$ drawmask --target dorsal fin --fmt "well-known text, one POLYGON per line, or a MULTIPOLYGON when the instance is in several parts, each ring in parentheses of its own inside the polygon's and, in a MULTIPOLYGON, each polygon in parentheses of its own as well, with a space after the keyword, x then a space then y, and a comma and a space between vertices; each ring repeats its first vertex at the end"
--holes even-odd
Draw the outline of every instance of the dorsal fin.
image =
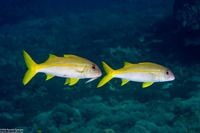
POLYGON ((141 63, 137 63, 140 64, 154 64, 150 62, 143 62, 141 63))
POLYGON ((48 57, 47 61, 53 59, 57 57, 58 56, 52 55, 54 54, 49 54, 49 59, 48 57))
POLYGON ((77 57, 79 56, 73 55, 64 55, 64 57, 77 57))
POLYGON ((132 64, 133 63, 125 62, 124 61, 124 66, 127 66, 132 64))

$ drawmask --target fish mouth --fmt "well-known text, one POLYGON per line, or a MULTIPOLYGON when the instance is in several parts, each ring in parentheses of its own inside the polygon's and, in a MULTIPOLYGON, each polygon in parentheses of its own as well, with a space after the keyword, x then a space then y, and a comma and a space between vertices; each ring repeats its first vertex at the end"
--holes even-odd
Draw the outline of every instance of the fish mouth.
POLYGON ((100 70, 97 72, 97 77, 100 77, 102 74, 100 70))
POLYGON ((175 76, 173 75, 171 75, 170 80, 174 80, 175 78, 175 76))
POLYGON ((96 76, 92 78, 85 82, 88 83, 98 78, 102 75, 101 71, 97 72, 97 75, 96 76))

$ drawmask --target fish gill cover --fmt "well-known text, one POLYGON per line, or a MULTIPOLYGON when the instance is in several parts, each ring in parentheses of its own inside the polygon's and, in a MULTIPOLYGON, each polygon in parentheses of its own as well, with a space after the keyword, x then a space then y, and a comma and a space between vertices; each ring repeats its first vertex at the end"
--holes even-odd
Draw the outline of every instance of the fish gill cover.
POLYGON ((198 21, 199 5, 199 0, 189 1, 191 0, 170 0, 166 1, 162 0, 120 0, 114 1, 98 0, 94 1, 90 0, 63 0, 59 1, 51 0, 0 0, 0 73, 0 122, 0 132, 5 130, 20 129, 21 132, 36 133, 105 133, 186 133, 190 132, 197 133, 200 131, 200 109, 199 104, 200 90, 200 82, 199 45, 198 41, 199 35, 198 21), (48 59, 49 53, 61 57, 65 54, 70 54, 79 56, 87 59, 98 65, 103 73, 101 77, 92 82, 85 84, 86 80, 82 80, 72 86, 63 85, 66 79, 55 77, 45 82, 46 75, 42 74, 37 74, 25 87, 22 83, 23 76, 27 70, 23 57, 22 50, 26 50, 37 63, 42 63, 48 59), (106 75, 101 64, 102 61, 106 62, 115 70, 123 67, 124 62, 136 63, 145 62, 153 62, 167 67, 173 72, 176 78, 174 81, 154 84, 147 88, 141 88, 141 84, 136 82, 129 82, 121 88, 119 79, 112 80, 100 88, 96 88, 102 77, 106 75))

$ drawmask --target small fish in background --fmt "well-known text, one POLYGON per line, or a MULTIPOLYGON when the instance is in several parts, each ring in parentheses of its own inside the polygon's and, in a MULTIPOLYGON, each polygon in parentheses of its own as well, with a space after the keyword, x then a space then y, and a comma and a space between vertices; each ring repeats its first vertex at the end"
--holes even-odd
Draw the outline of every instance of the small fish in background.
POLYGON ((122 86, 128 82, 130 81, 143 82, 142 89, 151 85, 155 82, 160 82, 171 81, 175 79, 175 78, 172 72, 168 69, 160 65, 154 63, 146 62, 137 64, 133 64, 126 62, 124 63, 124 67, 120 69, 116 70, 114 70, 107 65, 106 63, 102 62, 103 63, 103 67, 105 71, 107 74, 99 83, 97 87, 100 87, 107 83, 107 82, 113 78, 120 78, 122 79, 122 83, 121 86, 122 86))
POLYGON ((38 64, 36 64, 28 54, 27 52, 23 51, 24 59, 28 68, 28 70, 25 74, 24 78, 23 79, 23 84, 25 85, 38 73, 45 73, 47 76, 46 80, 48 80, 54 77, 55 76, 67 78, 65 84, 73 85, 77 83, 79 79, 92 78, 85 83, 87 83, 92 81, 96 79, 101 76, 101 72, 97 65, 90 61, 81 57, 79 57, 75 55, 64 55, 64 57, 58 57, 54 55, 50 54, 48 59, 44 63, 38 64))

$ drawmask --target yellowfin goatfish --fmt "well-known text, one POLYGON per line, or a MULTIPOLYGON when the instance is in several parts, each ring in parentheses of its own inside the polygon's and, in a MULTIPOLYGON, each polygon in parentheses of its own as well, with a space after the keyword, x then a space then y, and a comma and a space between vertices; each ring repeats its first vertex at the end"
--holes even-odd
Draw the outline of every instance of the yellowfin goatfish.
POLYGON ((48 80, 55 76, 67 78, 65 84, 73 85, 77 83, 79 79, 90 78, 92 78, 85 83, 92 81, 101 76, 101 72, 97 65, 90 61, 86 59, 73 55, 64 55, 64 57, 58 57, 54 55, 50 54, 48 60, 43 63, 39 64, 36 64, 28 54, 24 51, 23 52, 24 57, 27 67, 28 67, 28 71, 26 72, 24 77, 23 80, 23 84, 25 85, 33 78, 35 74, 41 72, 41 73, 45 73, 47 76, 46 80, 48 80))
POLYGON ((97 87, 100 87, 107 83, 107 82, 113 78, 121 78, 122 80, 122 82, 121 87, 129 81, 143 82, 143 83, 142 87, 144 88, 149 86, 153 84, 154 82, 158 82, 171 81, 175 79, 175 78, 172 72, 168 69, 160 65, 154 63, 146 62, 137 64, 133 64, 126 62, 124 63, 124 67, 120 69, 116 70, 114 70, 107 65, 106 63, 102 62, 103 63, 103 67, 105 70, 105 71, 107 74, 100 82, 97 87))

